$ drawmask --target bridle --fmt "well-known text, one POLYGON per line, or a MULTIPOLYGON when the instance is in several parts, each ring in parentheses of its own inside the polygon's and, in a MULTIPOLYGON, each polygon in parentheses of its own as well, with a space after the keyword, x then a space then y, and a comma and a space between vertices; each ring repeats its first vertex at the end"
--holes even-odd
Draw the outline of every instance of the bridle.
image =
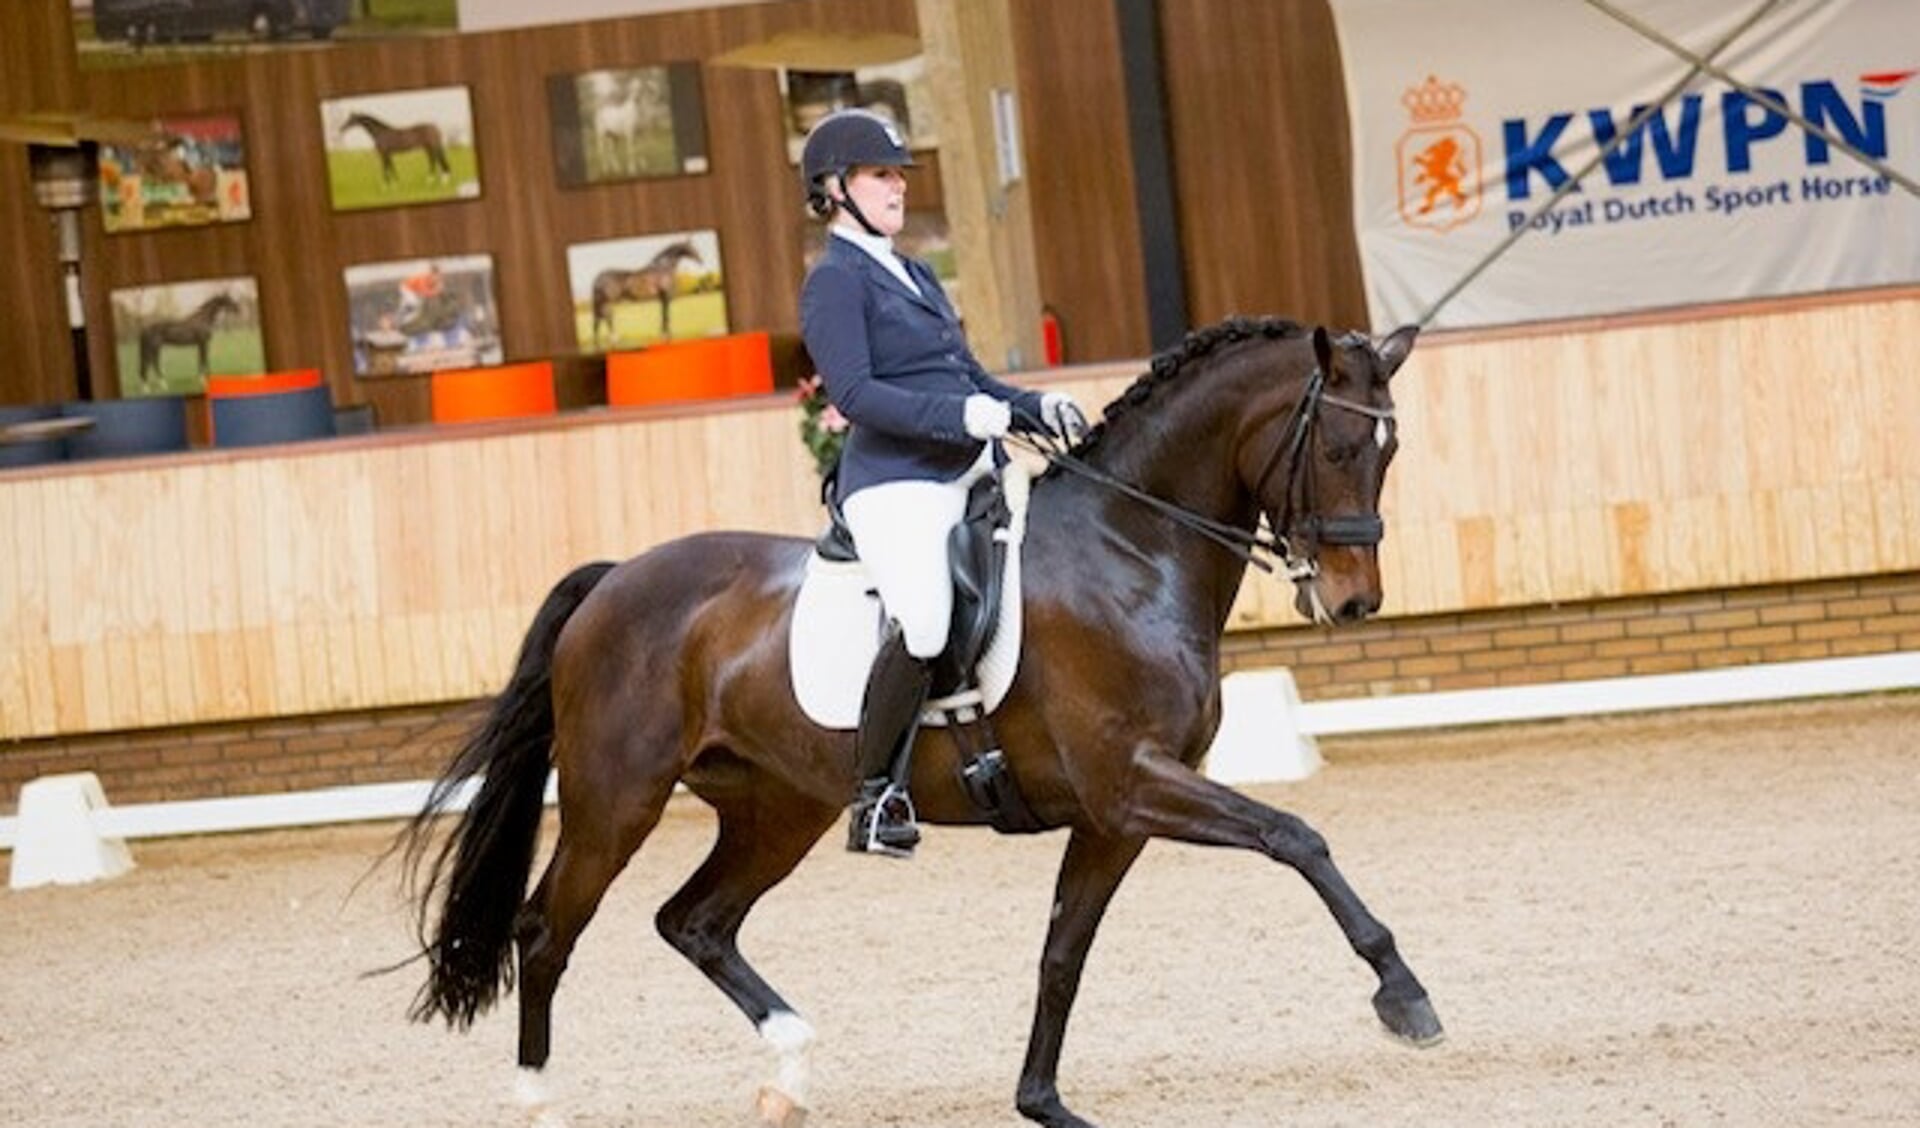
POLYGON ((1316 365, 1285 432, 1253 485, 1256 500, 1266 496, 1267 482, 1284 461, 1289 481, 1282 511, 1270 520, 1275 533, 1267 536, 1216 520, 1145 492, 1069 454, 1057 440, 1047 444, 1026 436, 1011 437, 1046 459, 1050 464, 1126 496, 1211 541, 1260 570, 1273 574, 1277 567, 1264 556, 1272 556, 1291 581, 1302 584, 1318 575, 1317 551, 1320 545, 1371 547, 1380 543, 1385 530, 1378 514, 1316 515, 1310 501, 1312 462, 1307 453, 1323 404, 1376 420, 1376 437, 1382 446, 1395 418, 1394 409, 1370 406, 1326 392, 1324 369, 1316 365))
POLYGON ((1323 515, 1313 512, 1310 500, 1314 461, 1306 454, 1322 403, 1376 420, 1376 440, 1383 448, 1395 418, 1393 409, 1370 406, 1326 392, 1324 370, 1316 364, 1290 424, 1287 436, 1269 457, 1254 485, 1255 499, 1266 497, 1266 484, 1284 457, 1288 468, 1288 485, 1283 509, 1273 518, 1274 548, 1290 578, 1297 583, 1318 575, 1317 549, 1322 544, 1340 547, 1376 547, 1384 537, 1384 524, 1378 513, 1323 515))

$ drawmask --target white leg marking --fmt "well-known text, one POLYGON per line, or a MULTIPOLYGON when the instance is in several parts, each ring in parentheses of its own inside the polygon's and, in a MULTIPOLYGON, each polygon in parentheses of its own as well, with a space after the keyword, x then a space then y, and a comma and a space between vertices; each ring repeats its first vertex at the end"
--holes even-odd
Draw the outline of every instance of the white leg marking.
POLYGON ((759 1025, 759 1034, 776 1052, 778 1062, 773 1086, 802 1108, 806 1106, 810 1080, 809 1051, 816 1037, 815 1031, 806 1021, 790 1011, 776 1011, 759 1025))
POLYGON ((554 1102, 544 1070, 521 1066, 517 1071, 514 1084, 515 1100, 526 1114, 531 1128, 565 1128, 566 1120, 554 1107, 554 1102))

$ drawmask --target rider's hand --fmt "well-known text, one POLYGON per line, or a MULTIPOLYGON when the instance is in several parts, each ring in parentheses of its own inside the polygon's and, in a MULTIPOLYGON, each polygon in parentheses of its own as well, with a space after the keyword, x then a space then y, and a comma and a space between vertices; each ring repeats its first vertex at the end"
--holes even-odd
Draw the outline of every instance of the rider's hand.
POLYGON ((979 440, 999 439, 1007 435, 1011 424, 1011 410, 1008 404, 991 396, 976 393, 968 396, 963 403, 964 427, 969 436, 979 440))
POLYGON ((1042 396, 1042 421, 1057 436, 1071 444, 1080 442, 1089 430, 1088 420, 1076 401, 1068 394, 1061 392, 1048 392, 1042 396))

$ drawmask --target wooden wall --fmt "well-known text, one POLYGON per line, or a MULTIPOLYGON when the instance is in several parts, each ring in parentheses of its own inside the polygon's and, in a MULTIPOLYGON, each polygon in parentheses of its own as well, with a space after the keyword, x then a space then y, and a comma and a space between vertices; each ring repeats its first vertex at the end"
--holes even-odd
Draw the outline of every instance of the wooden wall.
MULTIPOLYGON (((717 228, 726 270, 730 322, 736 327, 794 331, 805 222, 796 176, 786 158, 783 106, 773 72, 708 66, 702 70, 710 174, 563 189, 557 181, 547 123, 545 80, 549 74, 699 59, 801 27, 850 27, 914 35, 913 6, 906 0, 798 0, 538 29, 261 53, 195 64, 80 71, 75 99, 96 115, 135 118, 203 110, 240 111, 245 129, 255 218, 243 224, 107 236, 91 213, 86 242, 95 385, 101 396, 116 395, 108 293, 118 287, 250 273, 259 280, 269 367, 322 367, 339 402, 373 401, 387 422, 426 418, 426 381, 420 376, 360 381, 353 377, 342 270, 352 264, 429 255, 486 252, 493 256, 507 359, 567 355, 576 351, 564 249, 574 242, 693 228, 717 228), (336 214, 329 205, 318 103, 327 97, 455 84, 471 88, 483 191, 476 201, 336 214)), ((0 302, 41 313, 31 326, 0 319, 0 350, 38 340, 50 311, 51 248, 25 247, 31 270, 0 280, 0 302)), ((38 357, 32 376, 0 372, 0 400, 66 398, 71 377, 48 378, 38 357)), ((22 28, 11 5, 0 12, 0 42, 47 32, 43 21, 22 28)), ((46 224, 45 216, 29 202, 5 231, 46 224)), ((924 179, 915 202, 938 206, 937 164, 924 179)), ((56 22, 57 53, 70 53, 70 30, 56 22)), ((26 95, 35 104, 60 94, 55 91, 26 95)))
MULTIPOLYGON (((585 413, 539 424, 481 426, 286 448, 13 472, 0 478, 0 739, 466 700, 496 689, 537 602, 563 572, 586 559, 626 556, 691 531, 733 527, 811 535, 822 520, 791 401, 774 396, 727 411, 585 413)), ((1687 322, 1570 328, 1550 334, 1427 342, 1395 380, 1403 445, 1383 502, 1388 532, 1381 559, 1389 615, 1406 617, 1920 570, 1920 447, 1903 421, 1920 420, 1920 385, 1904 378, 1903 351, 1920 333, 1920 292, 1870 302, 1809 304, 1687 322)), ((1283 585, 1265 578, 1247 585, 1231 624, 1242 632, 1299 623, 1283 585)), ((1107 402, 1133 381, 1136 365, 1068 370, 1063 385, 1091 405, 1107 402)))
MULTIPOLYGON (((7 0, 0 11, 0 112, 77 108, 123 116, 244 108, 256 218, 246 224, 107 237, 90 214, 85 247, 96 394, 116 395, 108 295, 113 288, 236 274, 259 278, 270 367, 323 367, 339 402, 375 401, 385 422, 419 422, 427 413, 423 378, 358 381, 351 374, 342 268, 350 264, 429 254, 492 253, 509 360, 574 351, 563 249, 570 242, 700 226, 719 229, 734 326, 792 332, 803 224, 782 142, 782 109, 771 73, 706 67, 703 78, 713 172, 702 176, 565 190, 556 181, 544 117, 546 74, 700 58, 796 28, 917 33, 912 0, 796 0, 507 32, 268 53, 182 66, 76 71, 65 0, 7 0), (317 102, 326 97, 460 82, 473 89, 484 194, 476 201, 334 215, 327 204, 317 102)), ((1283 314, 1345 326, 1365 321, 1348 200, 1345 124, 1337 55, 1326 0, 1250 5, 1241 0, 1162 0, 1161 9, 1180 211, 1192 324, 1206 324, 1234 312, 1283 314)), ((1145 294, 1117 30, 1112 0, 1014 0, 1013 13, 1041 298, 1061 315, 1072 361, 1136 358, 1148 351, 1145 294)), ((0 330, 0 403, 70 399, 73 386, 46 217, 28 196, 22 150, 0 145, 0 194, 0 330)), ((915 205, 938 206, 937 167, 917 178, 915 205)))
POLYGON ((1304 322, 1364 328, 1367 316, 1351 202, 1352 166, 1342 71, 1330 8, 1325 0, 1249 3, 1239 0, 1160 0, 1162 43, 1191 324, 1208 324, 1235 313, 1279 312, 1304 322))

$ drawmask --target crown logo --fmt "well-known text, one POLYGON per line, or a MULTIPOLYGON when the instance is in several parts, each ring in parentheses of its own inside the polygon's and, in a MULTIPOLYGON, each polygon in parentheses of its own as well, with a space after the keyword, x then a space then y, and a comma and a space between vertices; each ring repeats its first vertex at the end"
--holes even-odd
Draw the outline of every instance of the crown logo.
POLYGON ((1436 77, 1430 75, 1422 85, 1408 88, 1401 99, 1415 125, 1425 125, 1454 121, 1461 117, 1466 95, 1464 88, 1456 83, 1443 83, 1436 77))

